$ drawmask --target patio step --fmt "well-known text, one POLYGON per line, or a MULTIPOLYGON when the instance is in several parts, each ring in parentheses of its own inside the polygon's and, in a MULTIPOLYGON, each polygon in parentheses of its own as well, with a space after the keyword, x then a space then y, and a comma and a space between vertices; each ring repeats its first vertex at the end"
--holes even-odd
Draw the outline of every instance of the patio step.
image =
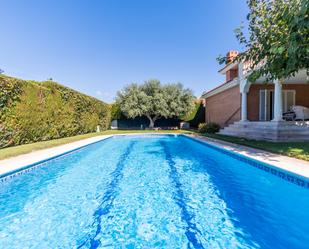
POLYGON ((219 134, 231 136, 240 137, 244 138, 257 140, 274 141, 278 141, 295 142, 299 141, 300 142, 304 142, 309 141, 309 137, 308 135, 306 136, 298 134, 299 135, 294 134, 290 135, 282 135, 266 133, 264 134, 244 133, 238 133, 226 131, 222 131, 224 132, 219 132, 219 134))
POLYGON ((219 134, 233 136, 241 137, 251 139, 261 140, 278 141, 309 141, 309 122, 237 122, 225 128, 220 130, 219 134))
POLYGON ((238 132, 244 130, 246 131, 244 132, 258 132, 263 133, 274 132, 282 134, 294 134, 294 133, 298 134, 309 135, 309 129, 287 129, 277 128, 253 127, 227 127, 229 128, 225 128, 221 131, 227 131, 238 132))

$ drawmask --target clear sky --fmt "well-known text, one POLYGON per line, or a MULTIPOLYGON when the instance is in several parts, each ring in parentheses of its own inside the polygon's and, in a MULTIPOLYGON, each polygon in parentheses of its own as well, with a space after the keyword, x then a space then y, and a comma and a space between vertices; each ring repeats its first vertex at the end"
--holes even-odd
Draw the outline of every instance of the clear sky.
POLYGON ((159 79, 164 83, 180 82, 193 90, 195 95, 199 96, 203 91, 208 90, 223 82, 225 78, 217 73, 220 66, 216 61, 216 57, 220 54, 224 54, 231 49, 239 49, 238 43, 232 31, 244 21, 247 13, 246 0, 26 0, 0 0, 0 13, 0 68, 4 70, 5 74, 26 79, 45 80, 50 77, 54 80, 72 88, 111 103, 117 91, 126 85, 132 82, 140 83, 151 78, 159 79))

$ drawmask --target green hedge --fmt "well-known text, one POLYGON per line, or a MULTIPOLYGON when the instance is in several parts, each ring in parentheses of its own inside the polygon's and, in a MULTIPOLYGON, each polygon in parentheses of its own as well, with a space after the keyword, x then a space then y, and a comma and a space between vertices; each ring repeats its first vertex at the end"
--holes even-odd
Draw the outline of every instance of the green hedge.
POLYGON ((107 129, 110 123, 111 112, 111 108, 108 104, 51 81, 40 82, 32 81, 27 81, 0 75, 0 148, 17 145, 65 137, 92 132, 96 130, 97 125, 100 125, 101 129, 107 129))
POLYGON ((205 122, 205 109, 203 104, 201 100, 195 100, 195 106, 191 112, 186 114, 185 116, 179 118, 183 121, 188 122, 189 122, 191 128, 197 128, 199 124, 205 122))

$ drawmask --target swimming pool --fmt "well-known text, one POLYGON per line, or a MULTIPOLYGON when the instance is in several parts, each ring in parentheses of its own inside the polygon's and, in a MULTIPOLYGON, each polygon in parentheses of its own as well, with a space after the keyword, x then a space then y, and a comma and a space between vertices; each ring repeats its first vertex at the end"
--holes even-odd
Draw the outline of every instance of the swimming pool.
POLYGON ((246 160, 183 136, 144 135, 142 136, 116 136, 88 146, 69 154, 46 162, 34 170, 0 183, 0 248, 230 248, 309 248, 309 188, 294 184, 257 167, 246 160))

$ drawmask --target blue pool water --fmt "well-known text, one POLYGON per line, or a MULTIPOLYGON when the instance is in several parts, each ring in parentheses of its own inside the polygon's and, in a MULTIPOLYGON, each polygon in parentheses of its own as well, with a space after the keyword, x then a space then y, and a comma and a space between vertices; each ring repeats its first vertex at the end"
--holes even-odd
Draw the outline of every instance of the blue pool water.
POLYGON ((108 139, 88 146, 74 153, 49 161, 41 167, 0 184, 0 248, 181 248, 309 248, 309 189, 298 186, 219 151, 183 136, 122 136, 108 139))

